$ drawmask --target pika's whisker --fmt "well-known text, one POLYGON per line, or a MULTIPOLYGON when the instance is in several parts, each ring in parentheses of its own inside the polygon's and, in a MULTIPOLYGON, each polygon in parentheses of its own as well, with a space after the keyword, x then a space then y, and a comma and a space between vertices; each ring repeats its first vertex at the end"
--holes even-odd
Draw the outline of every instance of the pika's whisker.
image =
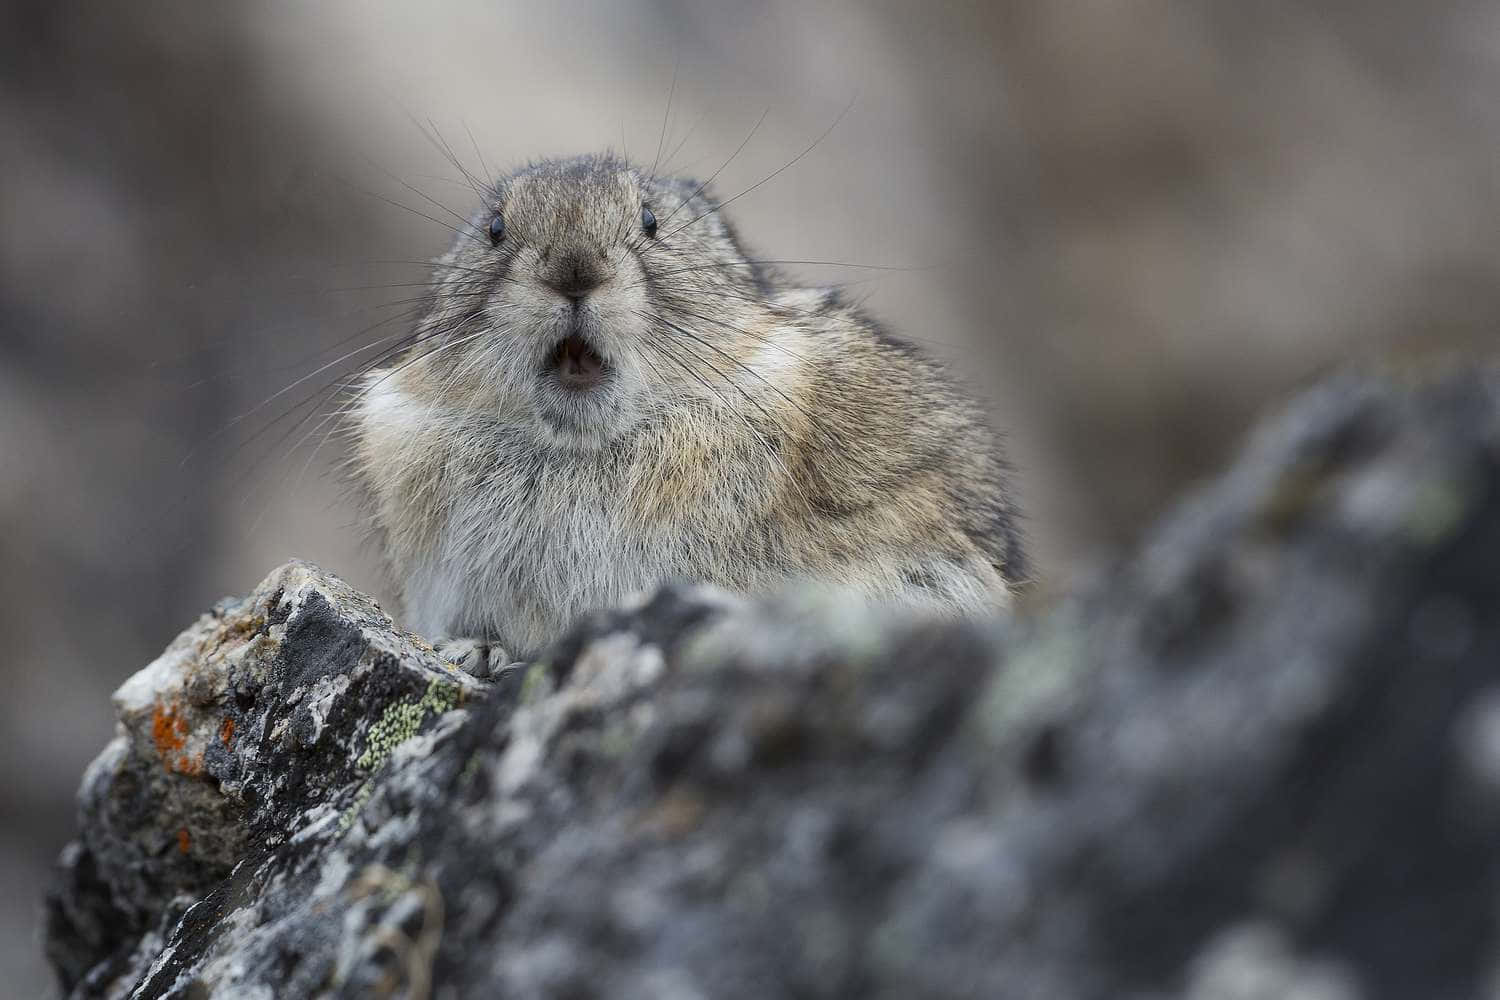
MULTIPOLYGON (((298 386, 337 365, 391 338, 383 338, 346 353, 283 387, 254 406, 232 418, 191 451, 179 464, 179 468, 184 467, 198 450, 209 445, 249 417, 257 413, 298 386)), ((394 321, 402 317, 394 317, 384 322, 394 321)))
MULTIPOLYGON (((745 138, 728 158, 705 181, 701 182, 688 198, 682 201, 680 205, 671 212, 661 224, 664 228, 682 207, 692 203, 745 148, 759 129, 769 113, 770 108, 768 106, 761 114, 745 138)), ((669 239, 671 234, 662 239, 662 243, 669 239)))
POLYGON ((730 204, 749 194, 794 165, 810 153, 835 130, 854 105, 857 94, 842 110, 831 125, 810 144, 785 164, 735 195, 720 202, 670 233, 668 238, 699 221, 706 216, 719 212, 730 204))
POLYGON ((492 182, 493 176, 486 163, 482 152, 473 132, 466 121, 460 121, 470 141, 474 152, 486 179, 486 188, 492 182))
POLYGON ((458 236, 482 246, 487 244, 473 233, 460 230, 452 225, 391 198, 358 186, 351 183, 351 187, 360 193, 412 214, 452 232, 458 236))
POLYGON ((434 198, 387 169, 378 165, 370 157, 365 157, 366 163, 387 177, 437 208, 449 214, 459 221, 460 225, 472 228, 470 220, 450 207, 434 198))
MULTIPOLYGON (((710 385, 708 381, 671 353, 648 341, 644 344, 659 356, 678 365, 721 402, 726 411, 738 417, 761 444, 768 456, 784 475, 790 475, 776 449, 754 425, 746 415, 737 412, 724 396, 710 385)), ((779 424, 751 397, 736 383, 715 366, 701 357, 689 348, 685 348, 689 354, 714 371, 728 384, 737 389, 764 415, 771 426, 784 433, 779 424)))
MULTIPOLYGON (((452 328, 432 330, 421 329, 398 339, 390 346, 361 362, 351 371, 342 372, 313 390, 309 395, 263 425, 248 437, 237 443, 230 453, 232 458, 284 420, 307 408, 312 407, 272 443, 265 455, 250 464, 237 480, 236 484, 242 483, 251 474, 258 470, 269 456, 277 454, 289 438, 316 417, 323 404, 331 400, 340 392, 352 387, 352 382, 416 345, 447 335, 454 329, 475 317, 478 313, 468 315, 452 328)), ((366 345, 366 349, 393 339, 388 337, 366 345)), ((388 323, 401 317, 393 317, 388 323)))
POLYGON ((657 152, 650 171, 650 179, 648 185, 655 180, 657 166, 659 165, 669 122, 679 73, 681 65, 681 52, 679 48, 674 64, 674 68, 665 111, 663 117, 657 152))
POLYGON ((784 265, 825 266, 885 272, 905 272, 925 270, 928 268, 865 264, 854 262, 808 259, 750 259, 736 262, 718 262, 685 268, 669 270, 652 275, 652 279, 701 271, 748 267, 784 265))
MULTIPOLYGON (((486 335, 487 331, 481 330, 480 332, 447 342, 404 364, 380 379, 376 384, 411 365, 445 351, 486 335)), ((294 453, 313 435, 329 423, 348 413, 350 407, 346 406, 331 413, 293 448, 294 453)), ((309 455, 298 476, 296 485, 300 485, 301 480, 319 451, 326 443, 328 437, 326 433, 323 438, 309 455)), ((350 405, 357 401, 367 390, 362 390, 350 405)))
POLYGON ((708 112, 704 111, 696 118, 683 137, 668 155, 663 167, 664 170, 670 170, 670 165, 677 155, 683 148, 707 116, 708 112))
POLYGON ((467 181, 476 198, 484 202, 494 195, 494 188, 487 182, 476 179, 462 163, 430 117, 425 121, 430 132, 423 132, 449 162, 467 181))

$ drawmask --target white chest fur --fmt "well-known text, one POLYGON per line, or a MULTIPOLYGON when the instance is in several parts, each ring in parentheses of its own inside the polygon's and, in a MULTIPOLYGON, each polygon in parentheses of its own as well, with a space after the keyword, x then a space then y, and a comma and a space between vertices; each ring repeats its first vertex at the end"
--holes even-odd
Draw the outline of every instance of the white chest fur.
POLYGON ((530 431, 498 420, 480 425, 471 414, 444 414, 393 389, 378 388, 368 393, 359 413, 360 447, 365 454, 382 456, 379 469, 363 460, 404 600, 405 625, 430 636, 488 637, 516 655, 535 653, 584 611, 616 605, 670 577, 718 577, 707 568, 723 555, 707 540, 732 536, 749 509, 759 506, 746 490, 767 490, 768 476, 751 475, 724 489, 672 463, 683 449, 645 437, 622 451, 580 454, 539 447, 530 431))

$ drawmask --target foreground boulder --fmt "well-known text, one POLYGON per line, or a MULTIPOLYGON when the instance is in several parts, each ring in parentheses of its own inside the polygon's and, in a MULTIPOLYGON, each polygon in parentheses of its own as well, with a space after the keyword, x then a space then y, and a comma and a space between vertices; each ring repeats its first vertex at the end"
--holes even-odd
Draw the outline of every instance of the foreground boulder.
POLYGON ((341 580, 300 562, 277 569, 251 596, 208 613, 116 694, 120 733, 87 771, 80 793, 80 839, 65 850, 48 914, 47 949, 66 992, 75 997, 731 997, 1304 998, 1308 1000, 1495 995, 1500 971, 1500 375, 1482 372, 1414 386, 1348 377, 1316 389, 1258 434, 1229 474, 1178 509, 1130 563, 1035 623, 938 625, 795 597, 758 605, 681 587, 585 622, 540 661, 483 683, 454 670, 341 580))

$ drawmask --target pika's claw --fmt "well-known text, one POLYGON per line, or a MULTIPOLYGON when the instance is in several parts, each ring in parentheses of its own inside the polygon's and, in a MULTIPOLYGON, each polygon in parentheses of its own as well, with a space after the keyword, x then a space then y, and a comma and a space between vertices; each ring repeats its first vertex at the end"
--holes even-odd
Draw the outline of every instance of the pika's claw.
POLYGON ((440 656, 449 663, 480 679, 490 679, 512 661, 504 649, 483 639, 471 638, 449 638, 437 641, 434 646, 440 656))

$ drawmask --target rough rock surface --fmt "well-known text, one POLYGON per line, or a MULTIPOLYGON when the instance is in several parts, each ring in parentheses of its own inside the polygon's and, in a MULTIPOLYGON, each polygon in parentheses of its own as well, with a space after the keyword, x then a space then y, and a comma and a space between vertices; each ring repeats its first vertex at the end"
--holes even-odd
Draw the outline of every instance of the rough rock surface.
POLYGON ((1294 998, 1315 999, 1496 996, 1500 921, 1500 373, 1478 372, 1426 383, 1341 377, 1315 390, 1261 430, 1232 470, 1169 517, 1136 558, 1033 623, 941 626, 796 598, 756 606, 681 587, 584 622, 539 663, 486 684, 457 673, 343 582, 303 563, 281 567, 247 599, 218 606, 118 691, 119 734, 89 769, 80 792, 80 839, 63 853, 46 946, 71 997, 739 997, 1294 998))

